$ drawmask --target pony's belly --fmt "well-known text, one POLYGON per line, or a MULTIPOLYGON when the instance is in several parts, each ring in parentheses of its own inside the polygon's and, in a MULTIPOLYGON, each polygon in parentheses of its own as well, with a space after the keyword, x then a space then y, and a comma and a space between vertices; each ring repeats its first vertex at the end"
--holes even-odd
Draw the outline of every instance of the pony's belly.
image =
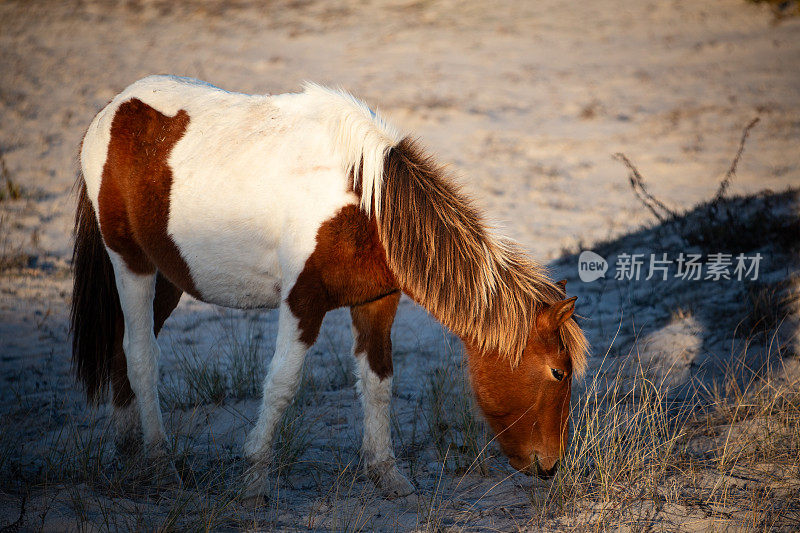
POLYGON ((202 301, 221 306, 239 309, 266 308, 275 308, 279 306, 281 295, 281 284, 279 278, 272 276, 241 276, 221 275, 213 279, 196 285, 202 301))
POLYGON ((191 277, 199 297, 203 301, 222 306, 241 309, 256 308, 273 308, 279 305, 281 293, 281 279, 282 271, 279 265, 277 250, 262 241, 261 246, 253 242, 253 235, 249 236, 223 233, 224 238, 204 238, 201 246, 197 242, 191 243, 186 239, 176 239, 190 272, 191 277))

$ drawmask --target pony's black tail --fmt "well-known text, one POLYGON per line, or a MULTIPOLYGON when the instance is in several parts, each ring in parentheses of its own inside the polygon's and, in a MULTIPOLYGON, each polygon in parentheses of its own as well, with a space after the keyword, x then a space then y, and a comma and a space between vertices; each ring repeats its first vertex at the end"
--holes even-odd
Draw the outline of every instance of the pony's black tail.
POLYGON ((86 186, 81 175, 79 179, 80 192, 75 221, 74 233, 75 239, 73 254, 74 281, 70 317, 70 330, 72 334, 72 362, 77 378, 85 387, 88 399, 93 402, 97 401, 107 392, 111 374, 112 360, 114 356, 117 327, 122 317, 113 268, 105 247, 93 207, 87 195, 86 186))

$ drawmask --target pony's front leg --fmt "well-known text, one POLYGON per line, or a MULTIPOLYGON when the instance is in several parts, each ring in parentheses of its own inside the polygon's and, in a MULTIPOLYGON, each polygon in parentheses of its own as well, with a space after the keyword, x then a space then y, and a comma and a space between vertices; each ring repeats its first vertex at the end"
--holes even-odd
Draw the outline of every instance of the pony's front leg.
POLYGON ((362 455, 367 473, 379 489, 388 497, 404 496, 414 492, 414 487, 397 468, 391 440, 390 423, 390 404, 392 389, 392 375, 393 371, 390 333, 400 296, 399 291, 374 302, 352 307, 351 312, 354 336, 354 352, 358 365, 358 383, 364 414, 364 431, 362 449, 362 455))
POLYGON ((136 397, 149 470, 158 483, 181 483, 177 473, 171 462, 158 395, 158 369, 159 349, 154 332, 153 300, 155 296, 156 274, 138 274, 128 269, 123 259, 115 253, 109 250, 109 254, 114 268, 115 279, 124 321, 124 331, 122 345, 127 365, 127 376, 132 390, 136 397))
MULTIPOLYGON (((299 320, 292 312, 287 302, 283 301, 280 308, 278 331, 275 352, 271 361, 263 387, 263 398, 257 423, 248 436, 244 451, 250 465, 245 477, 245 485, 243 499, 258 503, 261 497, 269 493, 269 470, 272 458, 272 447, 276 428, 283 414, 297 392, 300 381, 304 359, 310 343, 304 342, 299 320)), ((322 318, 313 317, 311 327, 314 332, 318 332, 322 318)))

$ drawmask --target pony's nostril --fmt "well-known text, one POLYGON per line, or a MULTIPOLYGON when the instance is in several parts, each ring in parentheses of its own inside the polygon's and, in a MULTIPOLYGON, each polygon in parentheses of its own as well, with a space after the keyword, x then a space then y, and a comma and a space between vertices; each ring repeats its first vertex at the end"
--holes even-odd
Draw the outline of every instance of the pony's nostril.
POLYGON ((541 478, 547 479, 554 476, 558 468, 560 462, 559 460, 555 460, 550 468, 543 467, 541 463, 537 461, 536 464, 536 475, 541 478))

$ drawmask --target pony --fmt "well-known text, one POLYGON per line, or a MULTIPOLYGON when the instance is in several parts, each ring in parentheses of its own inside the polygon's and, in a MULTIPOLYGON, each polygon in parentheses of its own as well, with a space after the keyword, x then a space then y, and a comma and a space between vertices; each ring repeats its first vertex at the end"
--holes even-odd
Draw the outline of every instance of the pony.
POLYGON ((110 392, 117 450, 145 457, 159 481, 180 482, 170 458, 158 396, 158 333, 184 293, 211 304, 235 308, 279 308, 279 326, 274 354, 267 370, 258 418, 245 443, 244 498, 259 498, 268 492, 271 451, 277 424, 297 389, 306 352, 315 341, 325 313, 339 307, 350 307, 360 396, 364 412, 362 455, 367 475, 388 498, 410 494, 415 488, 398 468, 392 446, 389 413, 393 373, 390 332, 402 291, 463 340, 472 387, 477 403, 514 469, 551 476, 567 448, 572 378, 584 372, 588 344, 574 319, 575 297, 567 299, 563 282, 556 283, 511 240, 494 235, 475 206, 460 192, 452 177, 414 140, 403 135, 361 101, 346 92, 308 83, 299 94, 253 95, 229 92, 192 78, 149 76, 130 85, 96 115, 83 138, 80 153, 79 197, 75 223, 74 282, 70 316, 73 365, 90 401, 98 402, 110 392))

